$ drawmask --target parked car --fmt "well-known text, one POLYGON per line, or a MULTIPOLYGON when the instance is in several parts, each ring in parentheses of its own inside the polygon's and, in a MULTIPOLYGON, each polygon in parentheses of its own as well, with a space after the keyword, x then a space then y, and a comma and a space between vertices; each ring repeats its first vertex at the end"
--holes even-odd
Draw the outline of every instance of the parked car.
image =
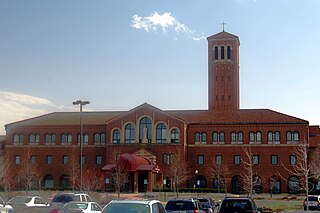
POLYGON ((215 205, 213 199, 209 198, 204 198, 204 197, 202 198, 198 197, 194 199, 200 200, 199 201, 201 204, 203 210, 207 213, 213 213, 215 208, 215 205))
POLYGON ((4 202, 4 201, 0 196, 0 213, 12 213, 13 211, 13 210, 12 206, 4 202))
POLYGON ((73 201, 66 203, 63 208, 63 209, 68 210, 80 210, 80 212, 85 213, 101 213, 102 209, 96 202, 86 202, 73 201))
POLYGON ((74 201, 87 202, 91 202, 93 201, 89 195, 84 193, 57 193, 53 198, 51 204, 53 206, 62 206, 69 202, 74 201))
POLYGON ((8 201, 8 204, 12 206, 15 213, 16 212, 23 212, 22 208, 23 209, 24 209, 28 207, 41 207, 50 206, 50 204, 43 198, 39 196, 16 196, 14 197, 8 201))
POLYGON ((165 209, 167 213, 171 213, 183 211, 185 213, 205 213, 205 212, 202 208, 200 201, 196 199, 192 198, 188 199, 172 199, 168 201, 165 207, 165 209))
POLYGON ((307 208, 307 203, 308 205, 308 210, 320 210, 320 196, 318 195, 310 195, 309 194, 308 199, 308 201, 306 197, 303 204, 304 205, 304 209, 306 212, 307 208))
POLYGON ((166 213, 166 212, 163 206, 160 201, 156 200, 112 200, 103 208, 102 212, 105 213, 156 213, 154 212, 161 213, 166 213))
POLYGON ((236 213, 234 212, 241 213, 248 213, 246 212, 255 213, 260 213, 261 211, 261 209, 257 207, 255 203, 251 198, 245 197, 230 197, 232 198, 226 197, 228 198, 224 198, 222 202, 218 212, 221 213, 236 213))

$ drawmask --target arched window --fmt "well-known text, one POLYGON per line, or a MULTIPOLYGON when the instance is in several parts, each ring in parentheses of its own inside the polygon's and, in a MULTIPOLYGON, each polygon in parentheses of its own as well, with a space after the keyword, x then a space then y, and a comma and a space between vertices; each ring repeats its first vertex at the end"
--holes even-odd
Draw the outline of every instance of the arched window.
POLYGON ((243 180, 241 176, 237 175, 235 176, 233 176, 232 179, 231 184, 232 182, 232 193, 238 194, 242 194, 243 192, 243 180))
POLYGON ((113 132, 112 137, 112 142, 115 143, 120 143, 120 130, 119 129, 115 129, 113 132))
POLYGON ((249 135, 249 140, 250 142, 254 142, 255 140, 255 136, 254 132, 250 132, 249 135))
POLYGON ((238 142, 243 142, 243 133, 242 132, 238 132, 238 142))
POLYGON ((295 131, 293 134, 293 140, 296 142, 300 141, 299 140, 299 132, 295 131))
POLYGON ((67 143, 70 144, 72 143, 72 135, 73 134, 69 133, 67 135, 67 143))
POLYGON ((125 127, 125 143, 135 143, 135 129, 133 124, 127 124, 125 127))
POLYGON ((233 132, 231 134, 231 143, 236 143, 236 134, 237 133, 233 132))
POLYGON ((54 144, 56 141, 56 136, 53 132, 52 134, 47 133, 45 136, 45 144, 54 144))
POLYGON ((215 55, 214 59, 217 60, 218 60, 218 48, 219 47, 215 46, 214 51, 214 55, 215 55))
POLYGON ((54 186, 54 179, 52 175, 50 174, 49 174, 45 176, 44 179, 44 187, 47 188, 53 188, 54 186))
POLYGON ((221 46, 221 59, 225 59, 225 55, 224 57, 225 53, 225 47, 223 46, 221 46))
POLYGON ((100 142, 101 144, 105 144, 106 142, 106 134, 105 133, 101 133, 100 138, 100 142))
POLYGON ((262 141, 261 132, 257 132, 256 135, 256 140, 257 142, 261 142, 262 141))
POLYGON ((269 183, 270 191, 271 189, 272 193, 281 193, 281 190, 280 179, 276 176, 275 175, 271 177, 269 183))
POLYGON ((200 134, 201 133, 197 132, 195 134, 195 142, 200 142, 200 134))
POLYGON ((292 140, 292 134, 289 130, 286 134, 286 140, 287 142, 291 142, 292 140))
POLYGON ((273 132, 270 132, 269 130, 268 135, 268 142, 273 142, 273 132))
POLYGON ((99 144, 100 142, 100 134, 99 133, 95 133, 94 136, 94 144, 99 144))
POLYGON ((83 141, 84 145, 88 145, 89 140, 89 136, 88 133, 84 133, 83 137, 83 141))
POLYGON ((19 142, 19 134, 14 134, 13 138, 13 142, 14 144, 18 144, 19 142))
POLYGON ((227 59, 231 59, 231 46, 227 46, 227 59))
POLYGON ((34 134, 30 134, 29 137, 29 144, 34 144, 35 142, 35 135, 34 134))
POLYGON ((61 144, 66 144, 67 142, 67 134, 66 133, 62 133, 61 136, 61 144))
POLYGON ((163 153, 162 159, 163 163, 164 164, 168 164, 168 157, 166 153, 163 153))
POLYGON ((35 143, 37 143, 37 145, 40 141, 40 136, 37 132, 35 135, 35 143))
POLYGON ((167 142, 166 137, 167 139, 166 135, 167 137, 166 125, 163 123, 161 123, 157 125, 156 130, 156 143, 165 143, 167 142))
POLYGON ((174 163, 174 155, 175 154, 171 153, 169 159, 169 163, 172 164, 174 163))
POLYGON ((175 128, 171 130, 171 143, 179 143, 179 132, 177 128, 175 128))
POLYGON ((280 142, 280 132, 276 131, 278 132, 275 132, 275 140, 276 142, 280 142))
POLYGON ((299 179, 295 176, 290 176, 288 180, 288 192, 291 194, 296 194, 300 192, 299 181, 299 179))
POLYGON ((152 135, 151 121, 148 117, 144 117, 140 120, 139 131, 139 143, 142 143, 143 138, 144 138, 145 136, 148 141, 148 143, 151 143, 152 135))
POLYGON ((207 136, 206 132, 202 132, 201 137, 201 142, 207 142, 207 136))
POLYGON ((220 132, 219 137, 219 139, 220 143, 224 143, 225 141, 225 133, 224 132, 220 132))
POLYGON ((212 136, 213 143, 218 143, 218 133, 216 132, 214 132, 212 136))

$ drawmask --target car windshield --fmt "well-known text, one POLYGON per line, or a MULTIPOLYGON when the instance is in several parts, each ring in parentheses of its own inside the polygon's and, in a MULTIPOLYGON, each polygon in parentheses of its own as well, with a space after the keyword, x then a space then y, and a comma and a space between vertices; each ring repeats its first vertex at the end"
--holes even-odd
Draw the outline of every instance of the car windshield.
MULTIPOLYGON (((318 201, 318 197, 317 197, 311 196, 313 197, 308 197, 308 201, 318 201)), ((307 200, 306 198, 305 201, 307 200)))
POLYGON ((228 200, 224 202, 223 201, 221 208, 222 209, 229 212, 229 211, 236 212, 245 212, 246 210, 250 210, 252 209, 252 205, 251 205, 250 201, 246 200, 228 200))
POLYGON ((204 199, 198 199, 203 207, 207 208, 211 208, 212 207, 210 202, 208 201, 210 200, 204 199))
POLYGON ((129 203, 110 203, 112 204, 108 204, 104 210, 103 213, 140 213, 149 213, 150 211, 150 210, 149 206, 145 204, 129 203))
POLYGON ((180 210, 194 210, 195 208, 194 204, 193 203, 193 202, 176 201, 172 202, 168 202, 165 208, 167 210, 179 211, 180 210))
POLYGON ((30 202, 32 198, 30 197, 14 197, 10 202, 10 203, 17 204, 29 203, 30 202))
POLYGON ((61 195, 57 195, 53 198, 52 202, 59 202, 66 203, 72 201, 73 201, 73 197, 75 196, 71 195, 63 194, 61 195))
POLYGON ((88 204, 86 203, 67 203, 64 208, 69 209, 86 209, 88 208, 88 204))

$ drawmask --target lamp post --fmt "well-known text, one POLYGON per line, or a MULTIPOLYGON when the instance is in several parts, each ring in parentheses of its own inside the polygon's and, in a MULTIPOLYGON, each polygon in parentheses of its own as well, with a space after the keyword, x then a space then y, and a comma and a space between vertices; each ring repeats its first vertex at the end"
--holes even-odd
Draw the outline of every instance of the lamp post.
POLYGON ((84 101, 78 100, 73 102, 73 105, 80 105, 80 191, 82 191, 82 178, 83 174, 82 176, 83 164, 82 159, 83 151, 82 153, 83 147, 83 135, 82 130, 83 132, 82 115, 82 108, 83 106, 88 104, 91 102, 87 101, 84 101))

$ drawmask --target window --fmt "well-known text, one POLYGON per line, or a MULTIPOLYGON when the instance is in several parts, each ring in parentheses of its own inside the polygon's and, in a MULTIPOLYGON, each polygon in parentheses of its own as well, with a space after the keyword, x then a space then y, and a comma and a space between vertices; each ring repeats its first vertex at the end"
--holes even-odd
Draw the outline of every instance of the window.
POLYGON ((201 142, 207 142, 207 136, 206 132, 202 132, 201 137, 201 142))
POLYGON ((291 143, 292 141, 292 134, 289 130, 286 134, 286 139, 287 143, 291 143))
POLYGON ((101 155, 97 155, 96 158, 96 165, 101 165, 102 163, 102 156, 101 155))
POLYGON ((231 143, 234 143, 232 144, 236 143, 236 134, 237 133, 233 132, 231 134, 231 143))
POLYGON ((217 45, 214 49, 214 55, 215 55, 214 59, 217 60, 218 60, 218 49, 217 45))
POLYGON ((125 143, 135 143, 135 129, 133 124, 127 124, 125 127, 125 143))
POLYGON ((280 143, 280 132, 276 131, 278 132, 275 132, 275 141, 276 143, 280 143))
POLYGON ((161 123, 157 125, 156 128, 156 143, 166 143, 167 141, 167 131, 166 127, 164 123, 161 123))
POLYGON ((30 160, 31 164, 36 164, 36 156, 35 155, 31 155, 30 160))
POLYGON ((221 46, 221 59, 225 59, 225 55, 224 57, 225 51, 225 47, 223 46, 221 46))
POLYGON ((256 134, 256 142, 260 142, 261 144, 262 139, 261 134, 262 133, 258 131, 256 134))
POLYGON ((53 163, 53 159, 52 155, 47 155, 46 158, 46 164, 52 164, 53 163))
POLYGON ((70 144, 72 143, 72 135, 73 134, 69 133, 67 135, 67 143, 70 144))
POLYGON ((145 136, 146 138, 144 139, 147 139, 148 143, 151 143, 152 136, 152 132, 151 121, 148 117, 144 117, 140 120, 139 131, 139 143, 142 143, 142 139, 143 140, 145 136))
POLYGON ((120 143, 120 130, 119 129, 115 129, 113 132, 112 137, 112 142, 115 143, 120 143))
POLYGON ((242 143, 243 141, 243 133, 242 132, 238 132, 238 142, 242 143))
POLYGON ((225 141, 225 136, 224 132, 220 132, 219 137, 220 143, 224 143, 225 141))
POLYGON ((295 131, 293 134, 293 139, 295 142, 299 142, 299 132, 295 131))
POLYGON ((21 156, 20 155, 16 155, 15 158, 15 162, 14 160, 15 164, 17 164, 17 165, 21 163, 21 156))
POLYGON ((174 163, 174 154, 172 152, 169 157, 169 163, 172 164, 174 163))
POLYGON ((241 160, 240 155, 234 155, 234 165, 240 165, 241 164, 241 160))
POLYGON ((198 155, 197 158, 197 164, 199 165, 203 165, 204 163, 204 155, 198 155))
POLYGON ((254 132, 250 132, 249 135, 249 140, 250 142, 254 142, 255 140, 255 136, 254 132))
POLYGON ((64 155, 62 161, 63 164, 68 164, 69 163, 69 159, 68 155, 64 155))
POLYGON ((100 134, 96 133, 94 135, 94 144, 99 144, 100 142, 100 134))
POLYGON ((89 136, 88 133, 84 133, 83 138, 83 143, 84 145, 88 145, 89 140, 89 136))
POLYGON ((163 164, 168 164, 168 157, 166 153, 164 153, 162 157, 162 160, 163 164))
POLYGON ((46 145, 55 144, 56 140, 56 135, 54 133, 50 134, 51 133, 46 133, 45 136, 45 143, 46 145))
POLYGON ((213 136, 213 143, 218 143, 218 133, 216 132, 214 132, 212 138, 213 136))
POLYGON ((227 46, 227 59, 231 59, 231 46, 227 46))
POLYGON ((61 144, 66 144, 67 142, 67 134, 63 133, 62 132, 61 139, 61 144))
POLYGON ((105 133, 101 133, 100 138, 100 142, 102 145, 106 144, 106 134, 105 133))
POLYGON ((295 155, 290 155, 290 165, 296 165, 297 163, 297 156, 295 155))
POLYGON ((177 128, 175 128, 171 130, 171 143, 179 143, 179 132, 177 128))
POLYGON ((259 155, 253 155, 252 158, 252 164, 254 165, 258 165, 259 163, 259 155))
POLYGON ((215 158, 215 164, 217 165, 221 165, 222 163, 222 156, 220 155, 216 155, 215 158))
POLYGON ((85 156, 83 154, 81 158, 81 163, 82 165, 85 164, 85 156))
POLYGON ((17 144, 22 145, 24 141, 24 137, 23 134, 14 134, 13 141, 13 143, 17 145, 17 144))
POLYGON ((97 145, 101 144, 105 144, 105 134, 103 133, 95 133, 94 136, 94 144, 97 145))
POLYGON ((195 134, 195 142, 200 142, 200 134, 201 133, 197 132, 195 134))
POLYGON ((29 137, 29 144, 34 144, 35 142, 35 135, 34 134, 30 134, 29 137))
POLYGON ((271 155, 271 165, 278 165, 278 155, 271 155))

